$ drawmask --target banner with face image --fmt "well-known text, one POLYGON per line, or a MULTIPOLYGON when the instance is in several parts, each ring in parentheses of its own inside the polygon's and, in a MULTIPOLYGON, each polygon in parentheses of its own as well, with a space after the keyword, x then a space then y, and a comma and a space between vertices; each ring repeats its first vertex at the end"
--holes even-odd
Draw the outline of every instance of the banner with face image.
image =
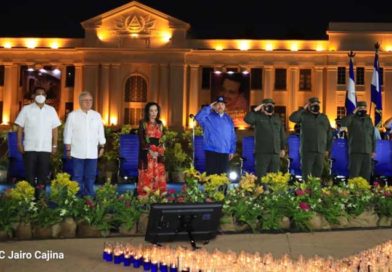
POLYGON ((249 126, 243 121, 244 117, 249 110, 250 86, 250 75, 241 73, 231 72, 227 72, 225 73, 212 73, 211 78, 211 101, 215 101, 218 96, 224 96, 226 103, 226 112, 230 115, 233 120, 235 127, 240 128, 245 128, 249 126))

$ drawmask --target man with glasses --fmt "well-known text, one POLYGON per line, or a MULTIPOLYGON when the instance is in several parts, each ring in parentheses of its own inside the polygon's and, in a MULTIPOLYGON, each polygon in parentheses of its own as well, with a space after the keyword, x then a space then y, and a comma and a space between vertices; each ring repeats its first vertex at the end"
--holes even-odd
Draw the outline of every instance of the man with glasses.
POLYGON ((85 91, 80 94, 79 99, 80 109, 74 111, 69 114, 65 125, 64 134, 64 142, 66 149, 67 157, 72 158, 73 162, 73 175, 72 179, 78 182, 80 187, 79 196, 87 195, 94 196, 94 183, 96 178, 97 166, 97 159, 103 155, 104 151, 104 146, 106 142, 104 131, 104 127, 101 116, 98 112, 92 110, 93 100, 92 96, 89 92, 85 91))

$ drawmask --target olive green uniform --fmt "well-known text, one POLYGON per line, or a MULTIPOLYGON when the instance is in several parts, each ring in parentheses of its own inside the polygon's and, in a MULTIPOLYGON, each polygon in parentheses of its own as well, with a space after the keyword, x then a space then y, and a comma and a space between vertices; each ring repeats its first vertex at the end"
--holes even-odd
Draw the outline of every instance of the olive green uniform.
POLYGON ((364 178, 369 181, 372 169, 371 160, 372 153, 375 152, 376 139, 375 138, 375 130, 369 115, 362 117, 361 117, 354 114, 347 116, 342 119, 342 126, 348 128, 348 139, 349 161, 349 170, 350 178, 357 177, 359 176, 364 178))
POLYGON ((274 114, 269 116, 263 112, 258 112, 250 111, 244 118, 245 122, 255 127, 255 150, 256 174, 258 177, 262 177, 266 175, 266 173, 273 172, 278 172, 280 169, 280 151, 285 148, 286 137, 283 124, 278 114, 274 114))
POLYGON ((306 181, 309 175, 316 177, 321 177, 324 163, 325 152, 330 150, 332 139, 332 132, 329 120, 325 114, 321 113, 317 114, 313 114, 304 108, 290 114, 289 120, 301 125, 300 136, 300 146, 301 164, 302 176, 306 181))

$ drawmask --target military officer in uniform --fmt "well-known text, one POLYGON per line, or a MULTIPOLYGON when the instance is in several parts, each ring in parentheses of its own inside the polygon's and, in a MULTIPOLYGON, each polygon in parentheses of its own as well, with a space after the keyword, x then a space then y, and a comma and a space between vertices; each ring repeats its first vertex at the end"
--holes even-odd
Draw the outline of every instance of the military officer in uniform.
POLYGON ((365 101, 359 101, 356 108, 353 112, 353 114, 347 116, 342 119, 342 126, 347 127, 348 131, 349 166, 349 170, 350 178, 357 177, 359 176, 364 178, 369 181, 371 173, 371 160, 375 155, 375 144, 376 146, 375 130, 370 117, 367 113, 367 105, 365 101))
POLYGON ((302 174, 304 180, 307 180, 309 175, 316 177, 321 177, 324 161, 324 157, 328 156, 332 140, 332 131, 329 120, 326 115, 320 112, 320 100, 316 97, 311 97, 305 107, 294 112, 290 115, 289 120, 301 125, 300 134, 300 150, 302 174))
POLYGON ((286 137, 283 125, 279 115, 275 114, 274 111, 275 104, 273 100, 268 98, 261 101, 263 102, 255 108, 254 111, 249 112, 244 118, 245 122, 255 127, 255 150, 256 170, 256 174, 259 178, 264 176, 269 172, 278 172, 280 168, 280 157, 284 157, 285 153, 285 145, 286 137))

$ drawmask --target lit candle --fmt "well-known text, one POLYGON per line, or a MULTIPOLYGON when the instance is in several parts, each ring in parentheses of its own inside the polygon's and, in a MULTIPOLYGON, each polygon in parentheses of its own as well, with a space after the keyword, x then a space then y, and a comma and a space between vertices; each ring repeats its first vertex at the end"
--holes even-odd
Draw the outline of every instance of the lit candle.
POLYGON ((112 253, 113 249, 111 244, 106 242, 104 243, 103 260, 105 260, 107 262, 112 262, 113 260, 113 255, 112 253))
POLYGON ((168 272, 168 265, 165 263, 160 263, 159 270, 160 268, 160 272, 168 272))
POLYGON ((134 268, 138 268, 142 265, 143 259, 142 261, 142 256, 139 255, 135 257, 133 262, 133 266, 134 268))
POLYGON ((143 265, 144 271, 149 271, 151 268, 151 263, 149 259, 147 258, 145 258, 143 262, 143 265))
POLYGON ((125 253, 124 256, 123 265, 126 267, 130 266, 132 262, 133 256, 131 256, 129 252, 125 253))
POLYGON ((170 272, 178 272, 178 269, 177 268, 173 263, 170 267, 170 272))
POLYGON ((158 272, 158 263, 153 261, 151 263, 150 269, 151 267, 151 272, 158 272))

